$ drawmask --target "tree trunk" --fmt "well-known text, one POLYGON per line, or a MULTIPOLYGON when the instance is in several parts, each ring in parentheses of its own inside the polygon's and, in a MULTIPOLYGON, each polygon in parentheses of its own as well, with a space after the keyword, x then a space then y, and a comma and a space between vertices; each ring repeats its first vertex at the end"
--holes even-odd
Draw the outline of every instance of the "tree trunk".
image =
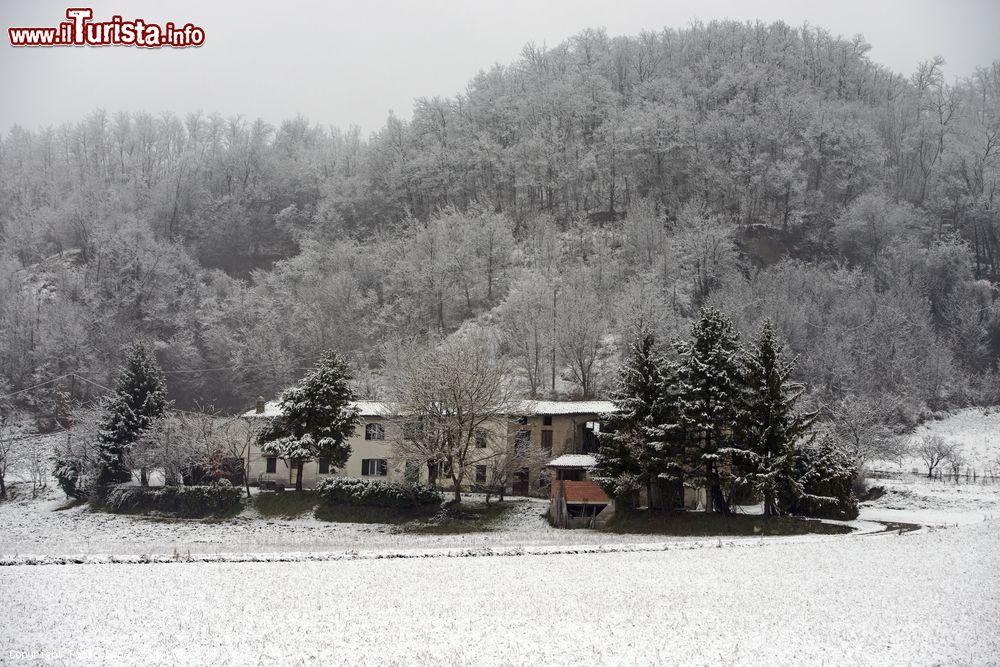
POLYGON ((5 499, 7 494, 6 491, 5 481, 3 476, 0 476, 0 499, 5 499))
POLYGON ((303 488, 303 477, 304 461, 297 461, 296 491, 302 492, 303 488))
POLYGON ((729 506, 720 487, 717 482, 714 482, 711 487, 711 504, 714 512, 718 512, 727 516, 731 513, 729 506))
POLYGON ((143 487, 148 487, 148 470, 144 467, 140 469, 140 485, 143 487))

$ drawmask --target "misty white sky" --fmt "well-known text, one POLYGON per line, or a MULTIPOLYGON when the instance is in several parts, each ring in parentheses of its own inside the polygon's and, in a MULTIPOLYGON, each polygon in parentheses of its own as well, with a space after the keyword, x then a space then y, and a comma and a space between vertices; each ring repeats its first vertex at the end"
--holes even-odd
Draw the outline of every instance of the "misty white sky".
POLYGON ((408 119, 414 97, 456 94, 479 69, 512 61, 527 41, 552 46, 587 27, 605 27, 611 35, 687 25, 694 17, 706 21, 717 18, 783 20, 796 26, 806 21, 847 37, 861 32, 872 45, 871 57, 900 72, 911 73, 918 61, 940 54, 946 58, 948 78, 961 77, 1000 58, 1000 0, 838 0, 834 1, 750 0, 557 0, 373 0, 337 1, 283 0, 230 2, 129 0, 75 2, 42 0, 0 0, 0 134, 16 123, 32 128, 77 119, 93 109, 189 112, 199 110, 259 117, 274 123, 302 112, 313 121, 340 126, 359 124, 366 133, 378 128, 390 110, 408 119), (196 23, 206 30, 206 45, 196 49, 82 48, 11 48, 5 30, 11 26, 53 26, 64 19, 66 6, 93 6, 96 19, 108 19, 114 14, 156 22, 196 23))

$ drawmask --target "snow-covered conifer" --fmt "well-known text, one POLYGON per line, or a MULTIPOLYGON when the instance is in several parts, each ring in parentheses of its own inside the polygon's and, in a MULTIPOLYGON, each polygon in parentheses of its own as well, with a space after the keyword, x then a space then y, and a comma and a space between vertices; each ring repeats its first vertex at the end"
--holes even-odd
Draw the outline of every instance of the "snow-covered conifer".
POLYGON ((794 457, 797 447, 805 437, 815 418, 815 414, 803 414, 795 410, 795 405, 803 389, 789 381, 794 364, 784 356, 783 345, 778 341, 771 321, 765 321, 758 336, 745 350, 742 361, 742 402, 734 430, 733 443, 728 451, 734 462, 737 481, 749 487, 763 499, 764 515, 774 515, 782 513, 778 503, 779 493, 795 495, 794 457))
POLYGON ((707 488, 706 510, 729 513, 729 502, 723 487, 724 472, 730 463, 724 451, 732 445, 732 428, 739 412, 740 378, 738 333, 729 318, 716 308, 702 309, 699 319, 691 325, 691 341, 676 341, 675 346, 679 356, 676 384, 679 425, 686 438, 679 462, 685 481, 707 488))
POLYGON ((302 489, 304 463, 320 458, 329 459, 330 468, 341 468, 350 456, 351 448, 347 441, 357 424, 358 412, 354 404, 356 397, 350 385, 352 373, 345 359, 334 352, 327 352, 299 384, 284 391, 279 398, 280 415, 261 436, 262 452, 266 455, 281 457, 297 468, 296 489, 302 489))
POLYGON ((657 346, 654 333, 640 330, 630 345, 628 356, 618 373, 617 384, 611 396, 617 410, 603 419, 605 431, 600 436, 600 446, 596 455, 597 463, 590 475, 611 495, 619 499, 634 498, 635 493, 645 484, 649 498, 653 483, 668 465, 668 444, 663 437, 671 428, 666 422, 667 411, 666 407, 665 380, 669 373, 666 361, 657 346))
POLYGON ((136 342, 126 348, 124 361, 115 384, 115 392, 104 399, 98 425, 99 457, 102 465, 97 479, 100 486, 128 481, 131 477, 131 471, 125 461, 130 449, 162 416, 167 406, 165 384, 162 373, 153 355, 142 342, 136 342))

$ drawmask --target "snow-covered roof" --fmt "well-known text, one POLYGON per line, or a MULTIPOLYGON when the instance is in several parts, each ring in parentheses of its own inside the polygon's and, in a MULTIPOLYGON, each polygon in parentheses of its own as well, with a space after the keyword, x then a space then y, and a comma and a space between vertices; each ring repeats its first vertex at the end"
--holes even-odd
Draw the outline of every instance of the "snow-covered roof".
MULTIPOLYGON (((513 409, 516 414, 525 415, 562 415, 601 414, 615 411, 614 403, 607 401, 600 400, 582 401, 524 400, 517 402, 513 409)), ((390 403, 378 401, 355 401, 360 416, 364 417, 377 416, 390 416, 395 413, 390 403)), ((241 415, 246 418, 274 418, 281 414, 277 400, 265 402, 264 412, 258 413, 254 408, 241 415)))
POLYGON ((567 468, 588 468, 592 467, 596 464, 596 460, 594 456, 585 454, 564 454, 551 461, 547 465, 548 467, 567 468))
MULTIPOLYGON (((363 417, 378 416, 388 416, 391 412, 390 407, 387 403, 376 401, 357 401, 353 403, 358 409, 359 415, 363 417)), ((255 408, 243 413, 242 417, 249 418, 272 418, 280 416, 281 412, 278 401, 267 401, 264 406, 264 412, 258 413, 255 408)))
POLYGON ((616 411, 612 401, 600 400, 576 401, 531 400, 519 401, 517 411, 523 414, 542 415, 602 414, 616 411))

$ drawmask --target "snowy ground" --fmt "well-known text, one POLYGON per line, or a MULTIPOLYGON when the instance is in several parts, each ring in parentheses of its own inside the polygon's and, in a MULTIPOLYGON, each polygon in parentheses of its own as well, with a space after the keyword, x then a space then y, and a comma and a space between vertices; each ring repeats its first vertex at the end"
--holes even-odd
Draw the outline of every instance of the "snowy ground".
POLYGON ((953 528, 794 542, 762 540, 699 548, 678 548, 660 552, 280 563, 8 566, 0 575, 6 604, 0 625, 0 661, 29 664, 133 664, 410 663, 483 664, 558 663, 887 664, 995 664, 1000 651, 999 522, 953 528))
MULTIPOLYGON (((963 469, 975 470, 979 475, 985 474, 1000 475, 1000 407, 984 408, 972 408, 959 411, 941 420, 929 421, 919 427, 908 439, 911 445, 916 444, 923 436, 932 435, 940 436, 950 443, 957 444, 966 461, 963 469)), ((905 456, 899 461, 878 462, 877 468, 885 470, 927 473, 925 465, 919 456, 905 456)))
MULTIPOLYGON (((598 544, 622 538, 594 531, 565 531, 552 528, 543 517, 548 501, 536 500, 507 500, 513 507, 503 524, 495 531, 459 534, 423 534, 401 533, 397 525, 320 522, 310 516, 294 519, 264 518, 249 510, 233 519, 216 522, 185 520, 167 521, 94 512, 84 505, 54 512, 64 501, 54 493, 49 500, 0 503, 0 558, 15 556, 76 556, 206 554, 275 554, 291 552, 305 554, 410 549, 461 549, 512 548, 574 544, 598 544)), ((661 536, 635 536, 636 541, 663 541, 661 536)))
MULTIPOLYGON (((118 557, 222 556, 255 554, 263 556, 294 553, 302 557, 387 551, 466 550, 546 550, 601 545, 657 544, 698 539, 647 535, 620 535, 588 530, 565 531, 551 528, 543 517, 548 501, 521 499, 507 502, 513 507, 502 523, 493 531, 457 534, 418 534, 401 532, 398 526, 379 524, 329 523, 306 516, 294 519, 265 518, 248 509, 236 518, 215 522, 192 520, 164 520, 96 512, 85 506, 57 509, 66 502, 59 492, 51 489, 44 499, 23 498, 0 504, 0 562, 49 557, 86 557, 87 561, 118 557)), ((906 475, 901 478, 873 480, 887 489, 886 496, 862 506, 861 520, 853 524, 864 532, 881 528, 870 521, 890 521, 939 526, 973 523, 1000 516, 1000 484, 968 484, 928 480, 918 475, 906 475)))
POLYGON ((522 501, 499 531, 461 535, 398 535, 391 526, 327 524, 310 519, 275 521, 249 516, 223 523, 163 522, 90 512, 83 508, 52 512, 56 499, 0 504, 1 554, 26 553, 25 545, 52 554, 93 553, 87 564, 1 566, 0 581, 5 607, 0 619, 0 664, 162 664, 381 663, 516 664, 526 662, 789 664, 995 664, 1000 651, 1000 549, 1000 520, 983 520, 1000 502, 998 487, 956 485, 915 478, 886 481, 890 492, 862 509, 865 517, 949 525, 910 532, 872 532, 876 524, 860 520, 858 534, 763 538, 686 539, 553 530, 539 517, 545 503, 522 501), (109 555, 172 553, 175 544, 200 547, 204 558, 265 558, 276 562, 160 562, 109 563, 109 555))

